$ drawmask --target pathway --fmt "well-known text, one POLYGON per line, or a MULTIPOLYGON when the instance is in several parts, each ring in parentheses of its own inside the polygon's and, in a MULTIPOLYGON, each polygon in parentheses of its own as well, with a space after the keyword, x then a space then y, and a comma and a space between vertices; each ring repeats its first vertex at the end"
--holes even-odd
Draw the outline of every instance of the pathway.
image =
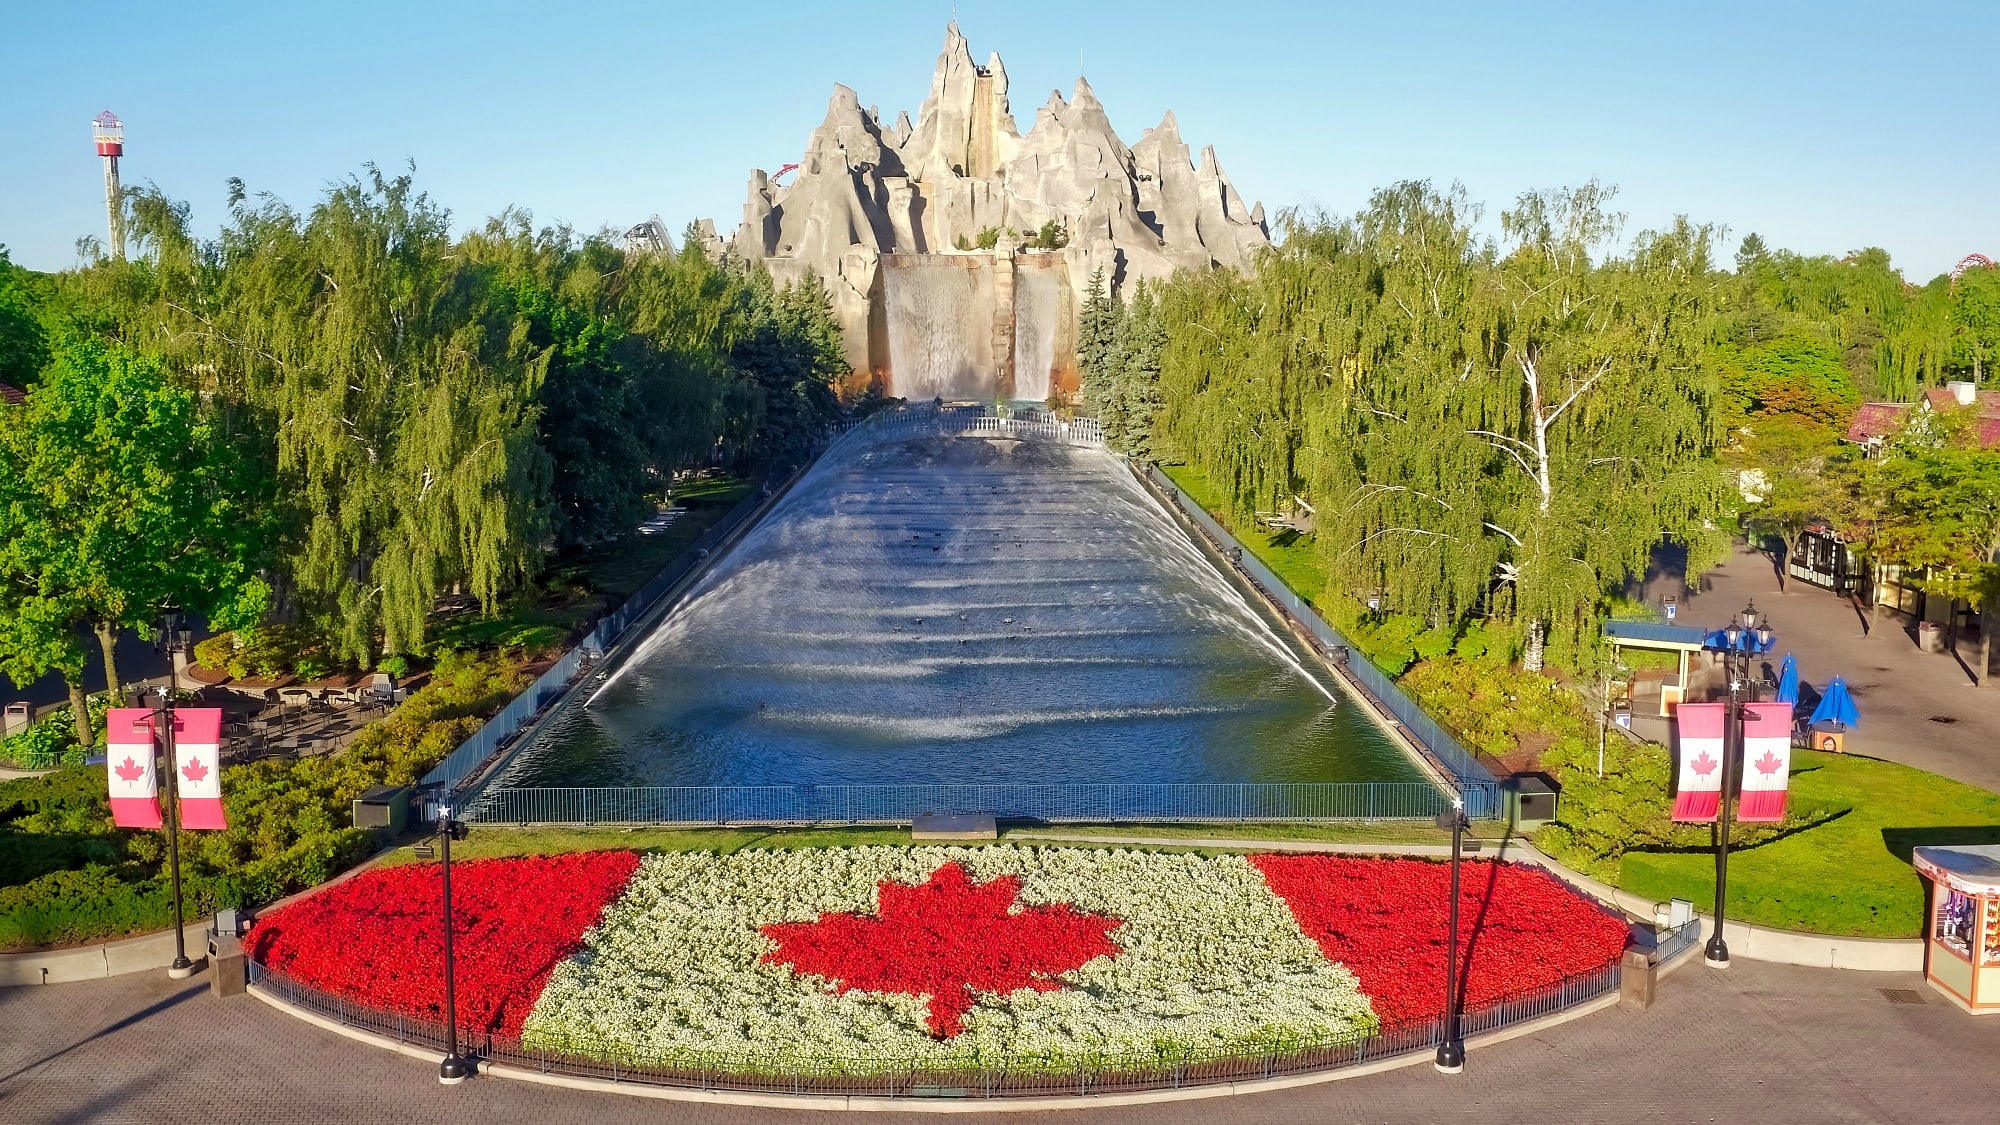
MULTIPOLYGON (((1739 961, 1727 972, 1689 964, 1660 983, 1659 1002, 1649 1011, 1611 1010, 1473 1053, 1463 1077, 1438 1076, 1427 1065, 1264 1095, 1049 1114, 879 1115, 882 1124, 1074 1122, 1078 1125, 1487 1121, 1620 1122, 1758 1121, 1764 1125, 1849 1122, 1991 1123, 2000 1100, 2000 1020, 1967 1017, 1910 975, 1850 973, 1739 961), (1920 1003, 1892 1003, 1880 989, 1911 990, 1920 1003)), ((149 975, 0 992, 0 1117, 13 1125, 62 1122, 438 1122, 747 1123, 789 1119, 777 1112, 566 1091, 483 1077, 453 1090, 438 1086, 433 1065, 356 1043, 285 1016, 249 997, 212 999, 202 976, 185 983, 149 975)))
MULTIPOLYGON (((1984 689, 1973 686, 1968 672, 1954 654, 1922 652, 1900 618, 1869 637, 1865 616, 1851 601, 1816 586, 1790 579, 1781 592, 1772 560, 1739 544, 1730 561, 1704 578, 1702 593, 1686 597, 1676 623, 1718 629, 1753 599, 1778 636, 1773 665, 1788 651, 1796 656, 1802 679, 1818 687, 1837 674, 1846 678, 1861 711, 1861 725, 1847 738, 1849 751, 1884 758, 2000 792, 2000 681, 1984 689)), ((1658 742, 1666 739, 1665 721, 1639 719, 1635 729, 1658 742)), ((1649 583, 1648 596, 1655 601, 1679 582, 1661 578, 1649 583)), ((1974 662, 1976 639, 1967 645, 1966 664, 1974 662)), ((1698 690, 1703 681, 1699 673, 1693 677, 1698 690)))

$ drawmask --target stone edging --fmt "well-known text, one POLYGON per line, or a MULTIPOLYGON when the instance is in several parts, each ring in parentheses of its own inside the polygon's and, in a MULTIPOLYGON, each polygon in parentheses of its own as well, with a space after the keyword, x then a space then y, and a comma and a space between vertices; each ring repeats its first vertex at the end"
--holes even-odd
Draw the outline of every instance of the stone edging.
MULTIPOLYGON (((1829 936, 1756 926, 1728 920, 1723 929, 1732 957, 1803 966, 1877 972, 1922 972, 1926 946, 1922 939, 1891 939, 1829 936)), ((1449 857, 1449 845, 1416 845, 1127 836, 1097 836, 1036 832, 1009 833, 1017 838, 1162 846, 1208 847, 1263 851, 1335 852, 1449 857)), ((1521 839, 1509 838, 1488 852, 1482 840, 1481 857, 1510 858, 1539 865, 1602 901, 1615 905, 1631 916, 1651 923, 1656 903, 1567 868, 1521 839)), ((1701 913, 1703 939, 1712 932, 1712 915, 1701 913)))
MULTIPOLYGON (((1275 1091, 1359 1077, 1431 1062, 1431 1055, 1421 1050, 1360 1065, 1267 1079, 1118 1094, 1001 1099, 795 1095, 693 1089, 554 1074, 506 1064, 480 1065, 479 1074, 570 1089, 674 1101, 812 1111, 913 1112, 951 1113, 1074 1110, 1195 1100, 1275 1091)), ((442 1062, 442 1054, 343 1024, 292 1004, 254 985, 249 994, 280 1012, 349 1039, 429 1062, 442 1062)), ((1469 1054, 1513 1038, 1535 1034, 1620 1003, 1616 991, 1569 1009, 1466 1039, 1469 1054)))
MULTIPOLYGON (((171 929, 94 945, 0 955, 0 987, 58 984, 97 979, 168 967, 173 959, 174 946, 171 929)), ((187 923, 183 930, 183 939, 192 961, 200 963, 205 954, 209 921, 205 918, 187 923)))

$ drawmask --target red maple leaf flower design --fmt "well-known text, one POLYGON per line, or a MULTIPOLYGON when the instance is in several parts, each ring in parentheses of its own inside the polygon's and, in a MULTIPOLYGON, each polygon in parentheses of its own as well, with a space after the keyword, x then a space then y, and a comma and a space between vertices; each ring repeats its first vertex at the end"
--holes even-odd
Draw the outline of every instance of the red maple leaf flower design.
POLYGON ((114 771, 123 781, 134 782, 144 775, 145 769, 134 761, 132 757, 128 755, 121 764, 115 767, 114 771))
POLYGON ((1784 761, 1776 756, 1773 751, 1767 750, 1763 757, 1753 763, 1760 772, 1768 775, 1774 774, 1784 766, 1784 761))
POLYGON ((943 1039, 959 1034, 980 993, 1003 994, 1025 988, 1051 992, 1063 986, 1054 976, 1080 967, 1099 956, 1112 957, 1123 951, 1108 935, 1123 922, 1115 917, 1081 911, 1068 904, 1018 906, 1020 879, 1010 875, 975 885, 961 865, 953 861, 938 868, 922 886, 885 882, 878 885, 878 914, 828 913, 811 922, 775 923, 760 928, 777 945, 763 960, 829 980, 835 992, 862 991, 928 996, 930 1032, 943 1039))
POLYGON ((191 782, 200 782, 209 774, 209 768, 201 763, 198 758, 190 758, 186 765, 182 767, 181 771, 184 777, 191 782))
POLYGON ((1718 763, 1705 751, 1690 762, 1690 767, 1696 774, 1704 776, 1714 771, 1717 767, 1718 763))

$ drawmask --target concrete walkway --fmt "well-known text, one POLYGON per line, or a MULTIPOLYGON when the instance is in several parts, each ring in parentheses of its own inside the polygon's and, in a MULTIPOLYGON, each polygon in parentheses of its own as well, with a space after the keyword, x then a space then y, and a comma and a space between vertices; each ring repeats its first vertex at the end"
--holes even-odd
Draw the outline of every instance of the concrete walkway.
MULTIPOLYGON (((1796 656, 1802 680, 1818 687, 1837 674, 1845 677, 1861 711, 1861 725, 1847 737, 1848 751, 1890 760, 2000 792, 2000 676, 1990 688, 1974 687, 1968 666, 1976 662, 1976 637, 1967 643, 1963 662, 1951 653, 1929 654, 1919 649, 1905 619, 1893 619, 1871 637, 1867 615, 1850 600, 1810 584, 1788 579, 1782 592, 1772 559, 1739 544, 1730 561, 1704 578, 1702 593, 1685 596, 1676 623, 1718 629, 1753 599, 1779 637, 1771 661, 1774 674, 1786 651, 1796 656)), ((1657 741, 1665 740, 1665 720, 1636 718, 1635 730, 1657 741)), ((1680 585, 1670 576, 1649 580, 1646 595, 1654 602, 1680 585)), ((1698 693, 1706 681, 1700 671, 1691 677, 1698 693)))
MULTIPOLYGON (((1725 972, 1690 964, 1661 981, 1657 1006, 1644 1012, 1615 1009, 1476 1052, 1459 1078, 1446 1078, 1424 1066, 1269 1094, 1173 1104, 1033 1114, 880 1115, 893 1122, 1075 1122, 1081 1125, 1484 1121, 1665 1122, 1756 1120, 1761 1123, 1900 1122, 1951 1125, 1991 1122, 2000 1098, 2000 1019, 1968 1017, 1932 993, 1912 974, 1852 973, 1742 962, 1725 972), (1916 1003, 1891 1003, 1881 989, 1913 991, 1916 1003)), ((802 1115, 566 1091, 483 1077, 453 1090, 437 1086, 434 1066, 316 1029, 249 998, 213 999, 202 977, 183 983, 145 976, 0 992, 0 1119, 15 1125, 63 1122, 520 1122, 535 1125, 574 1121, 743 1123, 807 1119, 802 1115)))

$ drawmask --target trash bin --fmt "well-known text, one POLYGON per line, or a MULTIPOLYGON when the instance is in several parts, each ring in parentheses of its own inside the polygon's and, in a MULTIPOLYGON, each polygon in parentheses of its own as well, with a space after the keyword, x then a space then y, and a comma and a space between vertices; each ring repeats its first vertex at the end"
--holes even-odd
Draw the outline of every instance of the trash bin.
POLYGON ((1920 649, 1925 652, 1938 653, 1943 651, 1944 643, 1942 625, 1934 622, 1924 621, 1917 624, 1917 638, 1920 649))
POLYGON ((207 958, 210 974, 212 995, 222 997, 241 995, 247 990, 247 962, 241 939, 233 934, 210 933, 207 958))

